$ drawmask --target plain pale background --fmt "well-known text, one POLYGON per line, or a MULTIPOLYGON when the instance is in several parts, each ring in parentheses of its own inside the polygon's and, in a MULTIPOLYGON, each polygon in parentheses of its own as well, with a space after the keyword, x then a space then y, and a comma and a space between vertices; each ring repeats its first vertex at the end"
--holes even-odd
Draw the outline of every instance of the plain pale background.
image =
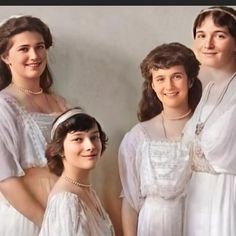
POLYGON ((179 42, 192 47, 192 28, 193 22, 200 10, 209 6, 0 6, 0 22, 12 15, 26 14, 41 18, 50 28, 54 39, 54 45, 49 51, 48 60, 54 79, 54 90, 65 98, 73 105, 79 105, 83 107, 99 121, 109 138, 109 146, 92 174, 92 183, 110 216, 115 226, 117 235, 122 235, 120 221, 120 204, 119 195, 121 190, 117 166, 117 154, 119 145, 125 133, 138 122, 136 116, 137 108, 141 95, 141 85, 143 81, 140 72, 139 65, 150 50, 163 43, 179 42))

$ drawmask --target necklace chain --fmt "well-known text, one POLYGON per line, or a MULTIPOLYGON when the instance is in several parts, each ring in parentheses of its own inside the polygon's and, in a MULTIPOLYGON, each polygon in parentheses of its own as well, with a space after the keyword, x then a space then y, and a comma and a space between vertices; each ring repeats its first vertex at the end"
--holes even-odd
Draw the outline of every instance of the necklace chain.
POLYGON ((90 188, 91 188, 92 185, 90 184, 83 184, 66 176, 62 176, 64 179, 65 180, 68 182, 69 182, 79 187, 90 188))
POLYGON ((41 87, 39 91, 35 92, 31 90, 21 87, 17 86, 15 83, 11 82, 12 87, 13 86, 18 90, 26 94, 37 95, 39 95, 43 93, 43 89, 41 87))
POLYGON ((203 122, 200 121, 201 116, 203 109, 203 108, 207 101, 208 101, 211 90, 214 84, 214 82, 211 83, 208 87, 206 98, 203 105, 202 106, 201 110, 198 117, 198 121, 196 125, 195 134, 198 135, 200 134, 203 129, 205 125, 205 124, 210 117, 218 106, 222 101, 227 91, 230 84, 235 77, 236 73, 236 71, 232 76, 231 78, 222 91, 215 105, 209 113, 203 122))

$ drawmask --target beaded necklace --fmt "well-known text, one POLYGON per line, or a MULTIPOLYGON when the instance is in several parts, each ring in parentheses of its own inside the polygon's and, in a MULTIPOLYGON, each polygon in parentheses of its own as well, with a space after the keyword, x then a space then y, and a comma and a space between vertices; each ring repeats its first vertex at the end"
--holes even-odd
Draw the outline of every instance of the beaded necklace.
POLYGON ((39 91, 35 92, 31 90, 21 87, 17 86, 15 83, 11 82, 11 86, 13 86, 18 90, 24 93, 34 95, 39 95, 43 93, 43 89, 41 87, 39 91))
POLYGON ((62 176, 65 181, 66 179, 66 181, 71 183, 77 186, 87 188, 91 188, 92 185, 90 184, 83 184, 66 176, 62 176))

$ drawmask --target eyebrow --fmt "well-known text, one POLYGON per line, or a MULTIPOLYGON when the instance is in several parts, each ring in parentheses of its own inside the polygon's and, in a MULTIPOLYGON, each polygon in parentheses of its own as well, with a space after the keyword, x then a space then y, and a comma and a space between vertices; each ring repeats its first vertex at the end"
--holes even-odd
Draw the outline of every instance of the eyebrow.
MULTIPOLYGON (((25 44, 17 46, 18 48, 23 47, 28 47, 30 45, 28 44, 25 44)), ((41 45, 45 45, 45 42, 40 42, 35 44, 37 45, 35 46, 41 45)))
MULTIPOLYGON (((171 75, 182 74, 183 76, 184 72, 178 71, 179 72, 175 72, 172 74, 170 75, 173 76, 171 75)), ((165 75, 158 75, 154 77, 153 78, 153 79, 165 77, 165 75)))
MULTIPOLYGON (((70 132, 71 134, 76 135, 80 135, 84 133, 88 133, 91 129, 87 131, 81 131, 77 130, 79 131, 74 131, 70 132)), ((93 134, 99 133, 99 130, 94 130, 94 131, 90 133, 93 134)))
MULTIPOLYGON (((215 30, 217 31, 213 31, 213 33, 221 33, 228 34, 228 32, 223 30, 215 30)), ((197 29, 196 34, 199 33, 204 33, 207 31, 202 30, 198 30, 197 29)))

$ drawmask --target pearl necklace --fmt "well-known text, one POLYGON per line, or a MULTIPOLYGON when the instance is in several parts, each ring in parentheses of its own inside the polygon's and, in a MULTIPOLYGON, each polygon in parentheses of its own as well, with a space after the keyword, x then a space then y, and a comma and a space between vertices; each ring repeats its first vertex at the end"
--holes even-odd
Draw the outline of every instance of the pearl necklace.
POLYGON ((26 94, 39 95, 43 93, 43 89, 41 87, 39 91, 35 92, 31 90, 25 88, 19 87, 15 84, 12 82, 11 85, 13 86, 18 90, 26 94))
POLYGON ((166 118, 162 109, 161 116, 161 121, 164 133, 165 138, 168 139, 167 133, 165 125, 165 120, 181 120, 187 117, 191 114, 192 110, 190 108, 189 111, 181 116, 177 117, 170 118, 166 118))
POLYGON ((83 184, 66 176, 62 176, 62 178, 68 182, 69 182, 79 187, 90 188, 91 188, 92 185, 90 184, 83 184))
POLYGON ((162 117, 166 119, 167 120, 180 120, 188 116, 192 111, 193 110, 189 109, 188 112, 180 116, 176 117, 166 117, 165 113, 164 115, 164 110, 162 110, 162 111, 161 114, 162 112, 162 117))

